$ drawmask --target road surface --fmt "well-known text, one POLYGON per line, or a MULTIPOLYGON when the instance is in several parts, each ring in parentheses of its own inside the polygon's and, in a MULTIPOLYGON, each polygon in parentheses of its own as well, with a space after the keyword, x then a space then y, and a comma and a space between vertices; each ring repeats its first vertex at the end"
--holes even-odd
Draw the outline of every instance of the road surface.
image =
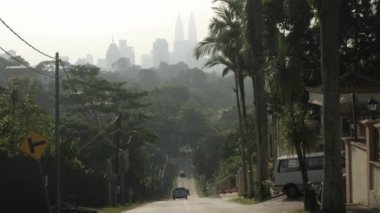
POLYGON ((132 210, 124 211, 124 213, 253 213, 251 212, 260 213, 285 213, 291 209, 302 208, 302 201, 290 201, 285 198, 285 196, 281 196, 268 201, 253 205, 244 205, 231 201, 237 195, 232 194, 223 195, 219 198, 201 198, 197 195, 194 182, 192 175, 192 171, 191 162, 185 159, 181 159, 178 164, 178 170, 185 171, 186 175, 184 178, 178 177, 177 185, 180 187, 187 187, 190 191, 190 195, 187 200, 185 199, 178 199, 174 200, 170 199, 161 201, 153 202, 132 210))

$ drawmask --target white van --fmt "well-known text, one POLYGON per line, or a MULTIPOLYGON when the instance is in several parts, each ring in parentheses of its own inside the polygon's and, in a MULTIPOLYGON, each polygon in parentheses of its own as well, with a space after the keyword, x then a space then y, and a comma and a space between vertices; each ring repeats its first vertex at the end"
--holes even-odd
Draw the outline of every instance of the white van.
MULTIPOLYGON (((281 191, 289 197, 293 198, 298 196, 303 184, 301 170, 300 172, 299 162, 296 154, 289 156, 282 156, 277 159, 274 166, 273 177, 273 183, 272 188, 276 191, 281 191)), ((319 152, 317 153, 311 153, 306 155, 306 166, 308 170, 308 178, 311 183, 321 183, 323 176, 323 162, 324 152, 319 152)))

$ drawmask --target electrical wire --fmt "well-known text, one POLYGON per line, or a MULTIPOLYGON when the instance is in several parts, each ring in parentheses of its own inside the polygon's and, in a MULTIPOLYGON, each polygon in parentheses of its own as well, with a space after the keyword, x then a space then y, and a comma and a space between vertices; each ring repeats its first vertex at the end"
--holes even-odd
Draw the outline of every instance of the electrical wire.
MULTIPOLYGON (((64 62, 63 64, 62 60, 59 60, 60 63, 67 78, 71 87, 75 94, 78 94, 78 91, 77 91, 73 82, 68 72, 65 67, 64 62)), ((80 104, 85 105, 84 101, 79 97, 75 95, 73 95, 68 91, 66 91, 70 94, 68 95, 75 97, 80 104)), ((86 115, 85 112, 81 111, 85 117, 89 116, 93 118, 91 119, 97 120, 95 114, 94 112, 92 116, 89 112, 86 115)))
POLYGON ((11 58, 15 61, 29 69, 29 70, 37 73, 41 75, 48 76, 46 77, 54 78, 54 76, 44 73, 43 72, 31 67, 27 64, 26 63, 21 61, 15 57, 7 51, 2 47, 0 45, 0 49, 11 58))
POLYGON ((105 133, 108 133, 104 130, 102 130, 107 128, 116 122, 119 118, 119 115, 117 115, 115 119, 109 123, 104 127, 103 127, 101 131, 87 143, 79 148, 79 152, 84 148, 86 147, 95 141, 96 138, 97 140, 97 138, 105 133))
POLYGON ((15 35, 26 44, 33 49, 43 55, 51 59, 55 59, 55 57, 49 55, 38 49, 32 45, 24 39, 9 26, 1 17, 0 20, 2 23, 4 25, 15 35))
POLYGON ((197 134, 190 133, 176 132, 171 132, 159 131, 155 130, 153 131, 157 133, 158 134, 168 134, 175 135, 188 136, 201 137, 218 138, 225 139, 226 137, 219 136, 213 135, 197 134))

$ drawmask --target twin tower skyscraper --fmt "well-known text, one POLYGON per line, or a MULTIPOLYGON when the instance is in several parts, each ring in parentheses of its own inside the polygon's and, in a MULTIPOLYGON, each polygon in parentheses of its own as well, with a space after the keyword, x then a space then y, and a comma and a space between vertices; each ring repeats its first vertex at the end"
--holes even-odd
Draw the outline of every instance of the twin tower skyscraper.
POLYGON ((172 62, 176 63, 182 61, 190 65, 190 61, 188 61, 195 57, 193 57, 193 50, 195 47, 197 43, 197 34, 194 16, 195 15, 191 14, 189 20, 188 30, 187 35, 188 35, 186 40, 185 38, 184 27, 183 28, 182 20, 180 15, 178 15, 175 27, 175 37, 172 57, 173 55, 173 60, 172 62))
MULTIPOLYGON (((197 44, 197 33, 195 19, 193 14, 190 14, 189 18, 187 36, 186 38, 181 16, 178 14, 175 26, 175 36, 172 50, 170 52, 167 40, 163 38, 156 39, 153 44, 153 48, 150 55, 143 55, 141 58, 141 66, 145 68, 158 67, 161 63, 176 64, 180 62, 186 63, 190 68, 197 67, 201 67, 201 63, 194 58, 194 50, 197 44)), ((135 56, 133 47, 127 46, 126 40, 120 40, 119 48, 113 40, 107 51, 103 64, 104 69, 115 71, 115 62, 122 58, 125 58, 125 62, 127 66, 135 65, 135 56)), ((119 64, 123 62, 119 60, 119 64)))
POLYGON ((194 56, 194 49, 196 46, 198 41, 197 38, 197 33, 195 19, 193 14, 190 14, 188 26, 187 37, 185 37, 185 33, 183 24, 182 19, 180 15, 177 16, 175 27, 175 35, 172 52, 169 52, 168 44, 165 39, 156 39, 153 45, 152 56, 153 67, 158 67, 160 63, 165 62, 165 63, 174 64, 181 62, 186 63, 190 68, 195 67, 200 67, 194 56))

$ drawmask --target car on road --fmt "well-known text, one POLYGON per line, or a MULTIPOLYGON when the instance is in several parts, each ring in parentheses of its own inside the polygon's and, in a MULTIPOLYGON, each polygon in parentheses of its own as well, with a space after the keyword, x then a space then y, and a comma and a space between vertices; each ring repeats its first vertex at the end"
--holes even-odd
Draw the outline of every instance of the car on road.
POLYGON ((177 198, 183 198, 187 199, 188 194, 186 190, 186 188, 182 187, 178 187, 174 189, 172 193, 173 200, 175 200, 177 198))
POLYGON ((186 177, 186 173, 184 171, 180 171, 179 176, 182 177, 186 177))

